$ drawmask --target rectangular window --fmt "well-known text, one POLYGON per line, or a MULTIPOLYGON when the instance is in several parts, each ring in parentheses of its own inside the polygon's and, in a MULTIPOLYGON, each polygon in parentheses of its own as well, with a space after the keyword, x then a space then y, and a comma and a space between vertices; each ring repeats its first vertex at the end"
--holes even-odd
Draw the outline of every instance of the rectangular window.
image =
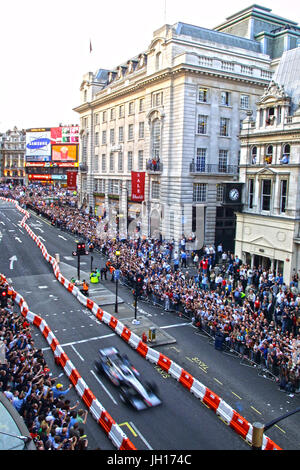
POLYGON ((207 185, 206 183, 194 183, 193 186, 193 202, 204 202, 206 201, 207 185))
POLYGON ((105 145, 106 145, 107 142, 106 137, 106 130, 103 130, 102 133, 102 144, 105 145))
POLYGON ((110 129, 110 144, 114 145, 115 143, 115 129, 111 128, 113 129, 110 129))
POLYGON ((129 124, 128 127, 128 140, 133 140, 133 134, 134 128, 133 124, 129 124))
POLYGON ((107 114, 105 110, 102 114, 102 121, 104 124, 107 120, 107 114))
POLYGON ((163 93, 161 92, 154 92, 156 93, 152 93, 152 107, 158 107, 163 105, 163 93))
POLYGON ((133 167, 133 152, 131 151, 128 152, 127 167, 128 171, 131 171, 133 167))
POLYGON ((203 103, 207 103, 208 101, 208 89, 206 88, 200 87, 198 93, 198 101, 203 103))
POLYGON ((207 134, 207 122, 208 116, 206 115, 198 115, 198 123, 197 130, 198 134, 207 134))
POLYGON ((128 111, 129 115, 135 114, 134 113, 134 101, 133 101, 129 103, 129 106, 128 111))
POLYGON ((99 124, 99 114, 95 114, 95 123, 96 125, 99 124))
POLYGON ((219 150, 219 157, 218 168, 218 172, 222 173, 226 173, 227 171, 228 152, 227 150, 226 150, 219 150))
POLYGON ((143 171, 144 167, 144 155, 143 150, 139 150, 138 153, 138 169, 139 171, 143 171))
POLYGON ((106 155, 104 154, 102 154, 102 172, 106 172, 106 155))
POLYGON ((261 210, 268 211, 270 211, 271 205, 271 191, 272 187, 271 180, 269 179, 263 179, 261 185, 261 210))
POLYGON ((249 109, 249 95, 247 95, 241 94, 240 97, 240 107, 243 109, 249 109))
POLYGON ((115 120, 115 108, 112 108, 110 111, 110 120, 115 120))
POLYGON ((222 91, 221 94, 220 104, 224 106, 229 106, 230 104, 230 92, 226 91, 222 91))
POLYGON ((114 154, 111 154, 110 157, 110 172, 114 172, 114 154))
POLYGON ((119 108, 119 118, 123 118, 124 116, 124 105, 120 105, 119 108))
POLYGON ((216 197, 217 202, 223 202, 224 200, 224 186, 221 184, 217 184, 216 189, 217 190, 216 197))
POLYGON ((281 180, 280 187, 280 211, 281 213, 285 213, 286 212, 287 198, 287 180, 281 180))
POLYGON ((249 209, 251 209, 253 208, 254 196, 254 179, 252 178, 248 180, 248 205, 249 209))
POLYGON ((95 134, 95 146, 98 146, 99 144, 99 134, 97 131, 95 134))
POLYGON ((196 161, 196 166, 195 171, 198 172, 205 172, 206 164, 206 149, 204 148, 197 148, 196 161))
POLYGON ((152 199, 159 199, 160 195, 160 186, 159 182, 155 181, 152 181, 152 189, 151 196, 152 194, 152 199))
POLYGON ((139 112, 143 112, 144 110, 144 98, 141 98, 139 101, 139 112))
POLYGON ((119 139, 119 142, 124 142, 124 130, 123 126, 120 126, 119 129, 119 137, 118 135, 119 139))
POLYGON ((229 134, 229 124, 230 120, 227 118, 221 117, 220 120, 220 136, 228 136, 229 134))
POLYGON ((143 139, 144 137, 144 122, 139 122, 139 139, 143 139))
POLYGON ((122 152, 119 152, 118 155, 118 171, 121 172, 123 171, 123 156, 122 152))
POLYGON ((98 173, 99 169, 99 160, 97 154, 94 158, 94 172, 97 173, 98 173))

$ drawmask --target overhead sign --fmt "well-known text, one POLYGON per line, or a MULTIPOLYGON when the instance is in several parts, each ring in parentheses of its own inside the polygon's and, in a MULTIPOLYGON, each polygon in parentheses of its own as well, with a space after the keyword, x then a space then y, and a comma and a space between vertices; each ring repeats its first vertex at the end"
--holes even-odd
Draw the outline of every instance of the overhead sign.
POLYGON ((45 130, 39 131, 32 131, 28 130, 30 131, 26 131, 26 150, 25 157, 26 155, 26 160, 31 161, 49 161, 51 157, 51 150, 50 131, 45 130))
POLYGON ((62 127, 57 127, 51 128, 51 143, 52 145, 59 144, 78 144, 79 142, 79 126, 64 126, 62 127))

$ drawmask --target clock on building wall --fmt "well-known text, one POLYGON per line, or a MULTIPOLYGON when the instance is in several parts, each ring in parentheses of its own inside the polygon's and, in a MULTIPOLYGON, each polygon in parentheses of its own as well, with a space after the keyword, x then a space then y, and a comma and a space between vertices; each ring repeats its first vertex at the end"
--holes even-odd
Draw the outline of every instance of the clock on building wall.
POLYGON ((226 186, 225 194, 224 203, 228 205, 237 204, 241 204, 242 194, 242 184, 240 183, 228 183, 224 186, 226 186))

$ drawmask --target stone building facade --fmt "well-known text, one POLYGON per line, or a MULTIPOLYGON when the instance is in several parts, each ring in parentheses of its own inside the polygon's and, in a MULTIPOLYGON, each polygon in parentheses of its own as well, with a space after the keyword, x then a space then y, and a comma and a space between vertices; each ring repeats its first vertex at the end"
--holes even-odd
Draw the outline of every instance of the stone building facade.
POLYGON ((288 284, 300 268, 300 105, 300 82, 299 78, 300 62, 300 47, 284 53, 273 79, 257 103, 257 109, 256 120, 251 117, 244 121, 241 139, 240 181, 244 183, 243 200, 243 210, 237 214, 236 240, 235 251, 243 260, 256 267, 260 265, 277 273, 283 274, 284 281, 288 284))
POLYGON ((25 173, 25 144, 26 134, 25 130, 19 130, 16 126, 11 130, 7 131, 1 135, 1 142, 0 146, 1 158, 1 173, 2 181, 17 184, 25 184, 26 180, 25 173))
MULTIPOLYGON (((147 50, 112 70, 99 69, 96 73, 89 72, 83 78, 81 86, 81 104, 74 109, 79 113, 81 127, 79 189, 81 202, 98 215, 113 212, 111 219, 119 220, 119 228, 126 236, 128 221, 137 217, 142 235, 179 240, 183 234, 188 237, 196 234, 198 249, 204 244, 214 244, 221 240, 228 249, 233 248, 235 228, 235 204, 224 198, 228 185, 237 185, 239 174, 240 144, 239 137, 241 123, 250 112, 255 116, 257 102, 269 82, 276 67, 278 47, 273 46, 278 34, 273 29, 282 28, 281 34, 299 37, 300 32, 295 23, 273 15, 269 9, 253 6, 227 19, 225 23, 212 30, 182 23, 164 26, 155 32, 147 50), (133 203, 130 199, 131 170, 146 171, 145 199, 143 203, 133 203), (267 48, 265 35, 269 39, 267 48), (264 24, 259 24, 263 16, 264 24)), ((282 43, 281 52, 295 45, 291 40, 282 43)))

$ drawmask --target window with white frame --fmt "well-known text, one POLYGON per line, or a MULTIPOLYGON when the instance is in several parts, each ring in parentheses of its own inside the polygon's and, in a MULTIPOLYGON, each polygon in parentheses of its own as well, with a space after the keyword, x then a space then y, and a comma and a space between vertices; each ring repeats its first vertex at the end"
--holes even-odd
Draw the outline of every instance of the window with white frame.
POLYGON ((128 151, 127 158, 127 170, 130 171, 132 170, 133 166, 133 153, 132 151, 128 151))
POLYGON ((143 112, 144 110, 144 98, 141 98, 139 101, 139 112, 143 112))
POLYGON ((193 186, 193 202, 204 202, 206 201, 207 189, 207 184, 205 183, 194 183, 193 186))
POLYGON ((107 141, 106 135, 107 136, 106 130, 103 130, 102 133, 102 145, 106 145, 107 141))
POLYGON ((115 120, 115 108, 111 108, 110 113, 110 120, 115 120))
POLYGON ((102 116, 102 121, 104 124, 107 120, 107 115, 106 111, 103 111, 102 116))
POLYGON ((250 105, 249 107, 250 102, 249 95, 243 94, 241 94, 240 97, 240 107, 243 109, 249 109, 250 105))
POLYGON ((139 150, 138 153, 138 169, 139 171, 143 171, 144 167, 144 154, 143 150, 139 150))
POLYGON ((161 124, 159 119, 154 119, 152 123, 151 124, 151 141, 152 159, 158 160, 160 156, 161 138, 161 124))
POLYGON ((222 173, 226 173, 227 172, 228 154, 228 150, 224 150, 222 149, 220 150, 219 151, 219 155, 218 168, 218 172, 222 173))
POLYGON ((206 155, 207 149, 205 148, 197 148, 196 154, 195 171, 198 172, 205 172, 206 164, 206 155))
POLYGON ((106 172, 106 155, 104 154, 103 153, 101 158, 102 160, 101 164, 102 162, 102 172, 106 172))
POLYGON ((123 118, 124 116, 124 105, 120 105, 119 108, 119 118, 123 118))
POLYGON ((114 145, 115 143, 115 130, 116 129, 112 128, 110 130, 110 144, 114 145))
POLYGON ((128 140, 133 140, 134 134, 134 128, 133 124, 129 124, 128 127, 128 140))
POLYGON ((224 185, 220 184, 217 184, 216 187, 216 201, 219 202, 223 202, 224 200, 224 185))
POLYGON ((253 209, 254 199, 254 178, 249 178, 248 181, 248 207, 249 209, 253 209))
POLYGON ((280 182, 280 211, 281 213, 285 213, 286 212, 287 200, 287 189, 288 183, 286 179, 282 179, 280 182))
POLYGON ((272 186, 272 182, 271 179, 262 179, 261 184, 261 210, 266 211, 270 211, 271 207, 272 186))
POLYGON ((230 100, 231 96, 230 92, 226 91, 222 91, 220 97, 220 104, 224 106, 230 106, 230 100))
POLYGON ((114 160, 114 155, 112 152, 110 155, 109 166, 110 172, 114 172, 114 164, 115 158, 114 160))
POLYGON ((98 146, 99 144, 99 132, 96 132, 95 135, 95 146, 98 146))
POLYGON ((122 152, 118 152, 118 171, 121 172, 123 171, 123 156, 122 152))
POLYGON ((124 142, 124 130, 123 126, 120 126, 119 129, 119 133, 118 137, 119 143, 124 142))
POLYGON ((229 134, 229 128, 230 120, 227 118, 221 117, 220 120, 220 136, 228 136, 229 134))
POLYGON ((134 113, 134 101, 131 101, 128 106, 128 111, 129 115, 135 114, 134 113))
POLYGON ((257 146, 253 146, 251 149, 251 164, 255 165, 256 164, 258 163, 257 158, 257 146))
POLYGON ((98 155, 95 155, 94 160, 94 172, 98 173, 99 169, 99 160, 98 155))
POLYGON ((151 193, 152 199, 159 199, 160 195, 160 185, 158 181, 152 181, 151 189, 151 193))
POLYGON ((144 122, 139 122, 139 139, 143 139, 144 137, 144 122))
POLYGON ((199 87, 198 92, 198 101, 203 103, 207 103, 208 101, 208 89, 204 87, 199 87))
POLYGON ((207 128, 208 116, 206 115, 200 115, 199 113, 198 118, 197 133, 200 134, 207 134, 207 128))
POLYGON ((152 95, 152 107, 158 107, 163 105, 163 92, 153 92, 152 95))

